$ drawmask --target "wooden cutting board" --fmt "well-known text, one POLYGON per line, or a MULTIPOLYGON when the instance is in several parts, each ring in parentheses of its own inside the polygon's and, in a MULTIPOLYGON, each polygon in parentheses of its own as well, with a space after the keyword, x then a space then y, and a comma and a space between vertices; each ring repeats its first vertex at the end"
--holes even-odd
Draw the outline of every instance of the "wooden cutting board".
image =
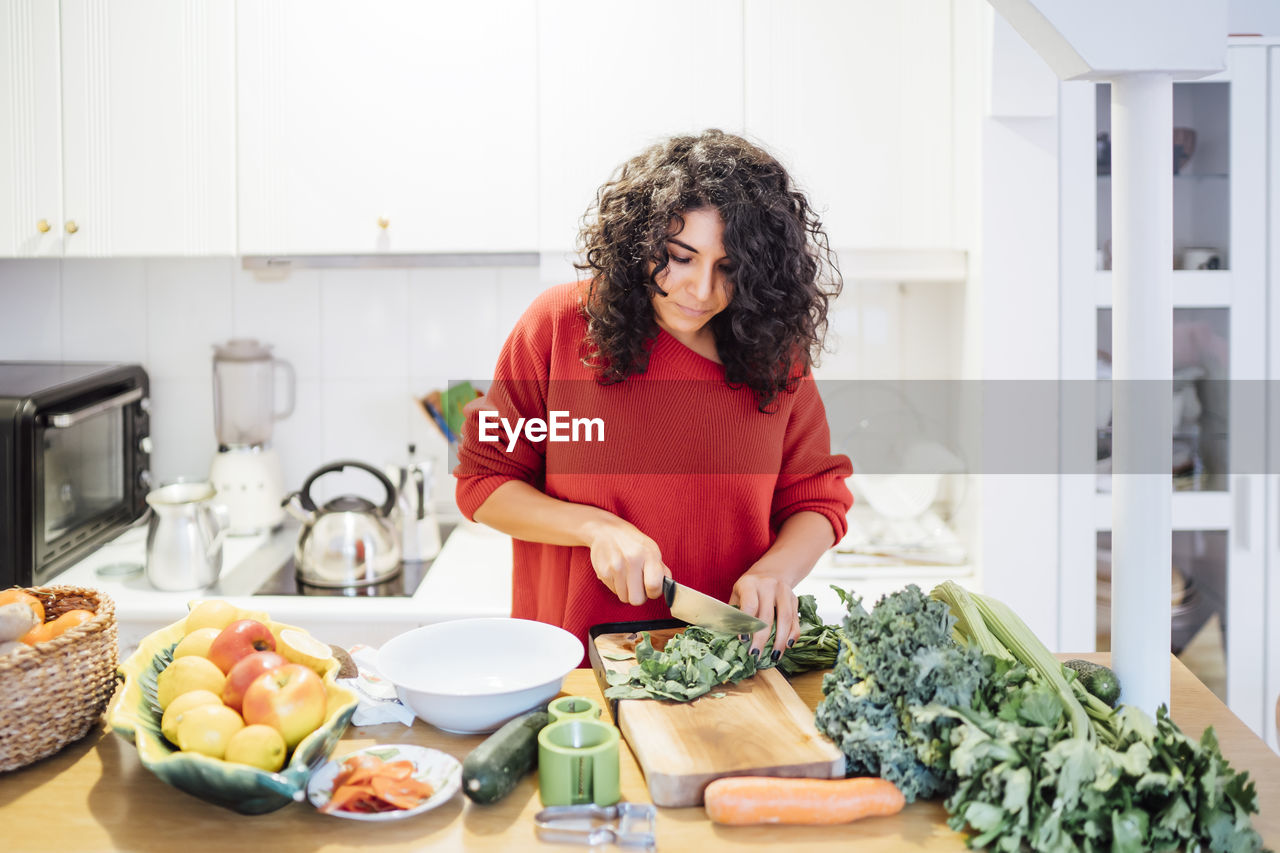
MULTIPOLYGON (((780 671, 767 669, 734 685, 721 685, 695 701, 682 703, 662 700, 626 699, 610 703, 616 722, 643 771, 654 804, 669 808, 701 805, 708 782, 724 776, 751 775, 822 778, 843 778, 846 763, 841 751, 816 730, 813 711, 800 699, 780 671), (713 698, 718 691, 726 694, 721 698, 713 698)), ((604 670, 628 672, 636 660, 610 660, 608 655, 634 651, 642 630, 649 630, 654 648, 660 648, 685 626, 673 627, 671 622, 617 623, 593 629, 589 656, 602 690, 608 688, 604 670)))

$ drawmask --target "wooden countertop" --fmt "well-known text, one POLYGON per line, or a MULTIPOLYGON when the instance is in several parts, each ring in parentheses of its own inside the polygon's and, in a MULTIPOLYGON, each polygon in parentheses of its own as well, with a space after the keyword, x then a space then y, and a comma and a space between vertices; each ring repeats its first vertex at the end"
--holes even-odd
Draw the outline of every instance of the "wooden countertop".
MULTIPOLYGON (((11 851, 178 850, 188 853, 234 849, 282 851, 379 850, 584 850, 579 846, 543 844, 536 839, 532 817, 540 807, 535 775, 528 776, 511 795, 493 806, 479 807, 460 795, 442 807, 406 820, 377 823, 342 820, 317 813, 309 804, 294 804, 262 816, 245 816, 211 805, 165 784, 141 766, 133 746, 104 728, 48 759, 0 777, 0 847, 11 851)), ((911 804, 901 814, 834 827, 770 827, 730 828, 711 825, 700 808, 659 809, 657 828, 659 850, 752 849, 774 841, 788 849, 847 850, 852 841, 863 851, 894 851, 906 848, 964 850, 962 837, 948 829, 940 800, 911 804)), ((1268 847, 1280 849, 1280 759, 1178 661, 1172 658, 1172 714, 1182 729, 1196 738, 1209 723, 1215 727, 1223 752, 1236 769, 1248 770, 1258 789, 1261 813, 1253 821, 1268 847)), ((416 720, 411 728, 393 724, 349 729, 336 754, 376 743, 413 743, 441 749, 461 758, 483 739, 479 736, 450 735, 416 720)), ((643 776, 624 744, 621 785, 623 800, 648 802, 643 776)), ((571 672, 564 685, 566 695, 601 696, 590 669, 571 672)), ((799 695, 813 708, 821 698, 821 673, 808 673, 792 681, 799 695)), ((1107 654, 1082 656, 1105 662, 1107 654)))

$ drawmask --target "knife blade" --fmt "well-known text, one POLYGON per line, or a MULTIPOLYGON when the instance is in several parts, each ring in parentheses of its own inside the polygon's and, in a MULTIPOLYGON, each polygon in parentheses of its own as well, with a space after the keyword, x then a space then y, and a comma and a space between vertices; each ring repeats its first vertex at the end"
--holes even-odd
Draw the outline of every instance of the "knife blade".
POLYGON ((718 632, 734 634, 753 634, 767 627, 763 621, 719 600, 678 583, 668 577, 663 579, 663 594, 673 616, 686 622, 718 632))

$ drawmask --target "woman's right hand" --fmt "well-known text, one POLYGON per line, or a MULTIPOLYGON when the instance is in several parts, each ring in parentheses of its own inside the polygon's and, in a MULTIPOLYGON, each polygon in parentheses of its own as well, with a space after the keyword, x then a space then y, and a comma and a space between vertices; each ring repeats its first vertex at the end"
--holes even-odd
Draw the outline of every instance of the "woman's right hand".
POLYGON ((671 574, 663 562, 658 544, 633 525, 616 516, 611 516, 609 520, 592 523, 590 530, 590 558, 597 576, 621 601, 637 606, 662 594, 662 579, 671 574))

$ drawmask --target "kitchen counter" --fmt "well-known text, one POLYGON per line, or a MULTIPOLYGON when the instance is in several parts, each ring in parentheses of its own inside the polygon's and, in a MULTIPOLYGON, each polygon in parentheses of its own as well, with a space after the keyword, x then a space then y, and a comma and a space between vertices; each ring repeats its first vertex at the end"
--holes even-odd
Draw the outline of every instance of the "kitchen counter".
MULTIPOLYGON (((291 555, 296 528, 288 527, 273 534, 225 539, 223 569, 217 585, 207 590, 167 592, 154 589, 141 572, 124 580, 99 575, 98 569, 114 564, 145 565, 146 526, 131 529, 57 576, 51 583, 96 587, 112 597, 116 605, 121 655, 128 656, 143 637, 179 619, 192 599, 221 598, 248 609, 266 610, 275 619, 302 627, 330 642, 349 648, 357 643, 377 647, 403 631, 448 619, 510 615, 512 553, 510 537, 479 524, 459 519, 414 596, 400 597, 257 595, 253 592, 291 555)), ((840 566, 829 550, 795 592, 815 595, 820 616, 829 623, 839 623, 846 609, 830 585, 857 591, 869 606, 884 594, 914 582, 926 590, 947 578, 976 588, 971 566, 840 566)))
MULTIPOLYGON (((579 846, 543 844, 536 840, 532 818, 540 806, 534 775, 527 777, 511 795, 494 806, 478 807, 460 795, 440 808, 403 821, 371 823, 330 818, 301 803, 261 816, 242 816, 201 801, 163 783, 142 767, 132 745, 104 730, 96 730, 85 739, 34 765, 0 776, 0 831, 6 851, 169 850, 180 846, 187 853, 241 849, 282 851, 395 850, 585 850, 579 846)), ((963 838, 945 827, 945 811, 939 801, 913 803, 898 815, 833 827, 721 827, 710 824, 700 808, 658 810, 658 850, 759 850, 763 844, 777 844, 789 850, 848 850, 853 843, 862 851, 964 850, 963 838)), ((1198 737, 1206 724, 1214 725, 1224 754, 1237 769, 1248 770, 1258 789, 1261 812, 1253 821, 1269 848, 1280 848, 1280 760, 1177 660, 1172 658, 1172 716, 1189 735, 1198 737)), ((376 743, 413 743, 440 749, 463 758, 483 737, 451 735, 416 720, 411 728, 393 724, 349 729, 336 754, 376 743)), ((629 750, 623 746, 620 787, 625 801, 649 801, 641 772, 629 750)), ((564 684, 565 693, 601 697, 590 669, 572 671, 564 684)), ((812 708, 821 699, 821 673, 807 673, 792 681, 799 695, 812 708)), ((1083 656, 1106 662, 1107 654, 1083 656)))
POLYGON ((246 609, 265 610, 273 619, 302 627, 328 642, 348 648, 358 643, 375 647, 412 628, 450 619, 510 615, 510 538, 479 524, 461 521, 450 535, 413 596, 394 597, 254 595, 254 590, 292 552, 293 532, 287 528, 273 536, 227 537, 224 546, 224 567, 218 582, 212 589, 175 592, 156 590, 141 573, 123 580, 100 576, 97 569, 116 563, 146 564, 146 526, 131 529, 53 579, 51 583, 93 587, 103 591, 115 601, 122 659, 134 650, 143 637, 183 617, 190 600, 219 597, 246 609))

